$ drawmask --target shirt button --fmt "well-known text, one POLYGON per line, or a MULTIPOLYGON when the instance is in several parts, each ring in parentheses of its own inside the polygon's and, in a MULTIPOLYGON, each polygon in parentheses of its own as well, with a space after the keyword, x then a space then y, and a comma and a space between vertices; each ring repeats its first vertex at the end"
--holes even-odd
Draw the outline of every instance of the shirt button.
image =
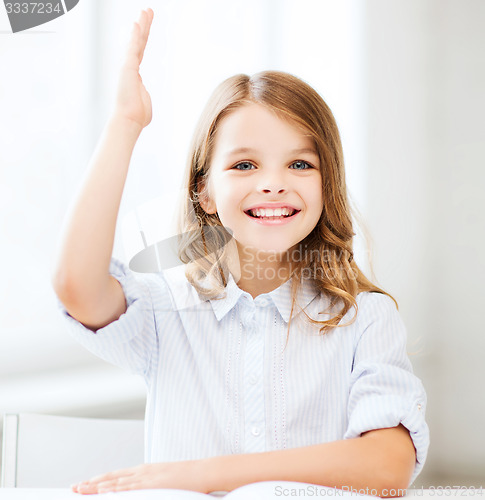
POLYGON ((253 374, 252 373, 249 377, 249 383, 253 385, 257 383, 258 378, 257 375, 253 374))
POLYGON ((422 405, 420 404, 418 404, 417 407, 418 410, 421 410, 422 409, 422 405))
POLYGON ((253 426, 255 427, 252 427, 251 431, 252 435, 256 436, 256 437, 260 435, 261 433, 261 431, 259 427, 253 426))

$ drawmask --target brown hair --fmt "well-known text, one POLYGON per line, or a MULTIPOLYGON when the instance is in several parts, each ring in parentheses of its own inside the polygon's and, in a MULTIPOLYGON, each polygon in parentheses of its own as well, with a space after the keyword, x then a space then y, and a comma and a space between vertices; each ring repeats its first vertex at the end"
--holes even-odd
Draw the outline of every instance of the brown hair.
POLYGON ((313 139, 320 159, 324 207, 318 223, 309 235, 300 243, 299 254, 302 258, 295 264, 292 275, 292 313, 294 308, 299 287, 303 278, 311 279, 319 291, 329 296, 332 311, 336 304, 342 305, 335 315, 324 321, 308 317, 312 323, 320 325, 320 332, 325 333, 338 325, 352 306, 357 313, 356 295, 365 291, 382 293, 391 296, 376 286, 366 278, 353 259, 353 236, 352 215, 347 196, 342 147, 338 127, 331 111, 319 94, 306 83, 294 76, 283 72, 267 71, 250 76, 240 74, 227 79, 216 88, 204 110, 195 131, 188 161, 185 182, 190 194, 185 199, 179 223, 179 256, 186 265, 186 276, 190 283, 206 298, 218 297, 226 286, 229 270, 227 262, 228 244, 232 237, 223 227, 217 214, 207 214, 202 207, 200 201, 206 194, 201 187, 207 184, 216 133, 222 119, 236 109, 248 103, 257 103, 265 106, 300 127, 313 139))

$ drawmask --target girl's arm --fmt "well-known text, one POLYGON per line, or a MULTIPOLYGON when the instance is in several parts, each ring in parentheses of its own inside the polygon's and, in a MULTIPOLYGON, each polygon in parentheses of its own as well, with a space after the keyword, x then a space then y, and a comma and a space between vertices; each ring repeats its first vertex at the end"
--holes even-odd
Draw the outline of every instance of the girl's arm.
POLYGON ((358 438, 336 441, 312 446, 261 453, 215 457, 207 460, 211 463, 210 469, 218 490, 228 491, 248 483, 271 480, 297 481, 349 490, 356 490, 365 493, 384 497, 404 495, 413 473, 416 458, 414 446, 407 429, 400 425, 394 428, 382 429, 367 432, 358 438))
POLYGON ((70 315, 90 328, 96 330, 119 318, 126 310, 124 294, 118 281, 109 275, 109 266, 113 248, 117 217, 131 157, 136 142, 143 128, 150 123, 152 114, 150 97, 142 82, 139 71, 153 16, 153 10, 142 11, 138 24, 134 25, 125 60, 121 70, 115 107, 91 161, 84 182, 68 214, 64 226, 52 279, 54 290, 70 315))
POLYGON ((168 488, 193 490, 206 493, 214 491, 231 491, 243 485, 263 481, 293 481, 337 488, 385 497, 392 496, 403 496, 412 476, 416 458, 414 446, 408 431, 403 425, 392 428, 380 429, 367 432, 358 438, 337 441, 306 447, 259 453, 227 455, 200 460, 147 464, 133 468, 112 472, 73 486, 75 492, 86 494, 149 488, 168 488))

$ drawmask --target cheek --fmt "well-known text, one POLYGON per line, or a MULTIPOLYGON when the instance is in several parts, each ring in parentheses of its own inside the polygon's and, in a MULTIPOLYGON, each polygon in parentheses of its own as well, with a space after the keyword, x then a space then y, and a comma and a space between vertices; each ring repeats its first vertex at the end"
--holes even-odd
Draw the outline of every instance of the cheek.
POLYGON ((307 194, 306 199, 308 205, 314 210, 320 213, 323 209, 323 196, 321 182, 316 180, 308 185, 306 190, 307 194))
POLYGON ((323 200, 323 194, 319 191, 315 191, 312 195, 311 199, 306 200, 312 205, 310 210, 311 214, 311 224, 313 228, 317 225, 322 213, 324 205, 323 200))
POLYGON ((212 200, 214 200, 217 206, 218 211, 228 211, 233 212, 238 209, 245 195, 246 191, 245 183, 243 179, 229 176, 221 177, 216 176, 212 179, 211 186, 212 200))

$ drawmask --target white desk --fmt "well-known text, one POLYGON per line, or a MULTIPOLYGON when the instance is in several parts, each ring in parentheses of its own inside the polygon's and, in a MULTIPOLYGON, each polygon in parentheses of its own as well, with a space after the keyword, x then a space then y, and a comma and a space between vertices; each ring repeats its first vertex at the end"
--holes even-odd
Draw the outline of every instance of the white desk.
POLYGON ((53 500, 70 499, 75 499, 79 500, 79 495, 73 493, 68 489, 47 489, 25 488, 0 488, 0 500, 17 500, 15 499, 23 500, 45 500, 49 499, 53 500))
MULTIPOLYGON (((73 493, 70 489, 31 488, 0 488, 0 500, 99 500, 184 500, 189 492, 179 491, 164 492, 163 490, 145 490, 103 494, 101 495, 84 495, 73 493)), ((221 495, 213 496, 209 495, 197 494, 202 498, 212 499, 221 498, 221 495)))
MULTIPOLYGON (((187 492, 181 491, 164 492, 163 490, 145 490, 115 493, 111 493, 99 495, 83 495, 74 493, 69 489, 29 488, 0 488, 0 500, 99 500, 184 500, 187 496, 187 492)), ((209 495, 198 494, 197 497, 211 499, 221 498, 220 494, 218 497, 209 495)))
MULTIPOLYGON (((98 500, 131 500, 139 497, 140 499, 177 500, 183 497, 185 492, 180 492, 164 493, 162 489, 157 491, 151 490, 142 490, 138 492, 131 492, 113 493, 102 495, 81 495, 71 492, 70 489, 47 489, 25 488, 0 488, 0 500, 98 500)), ((465 497, 473 498, 477 500, 485 500, 485 489, 473 488, 452 489, 443 487, 444 488, 408 490, 407 495, 403 498, 411 498, 414 500, 418 500, 422 499, 426 500, 435 499, 433 500, 457 499, 465 497)), ((293 498, 281 494, 268 497, 268 500, 272 500, 278 498, 293 498)), ((328 498, 327 500, 349 499, 351 497, 347 496, 328 498)), ((352 497, 358 500, 360 495, 353 494, 352 497)), ((217 498, 209 495, 207 498, 217 498)), ((306 498, 302 496, 300 500, 306 498)))

